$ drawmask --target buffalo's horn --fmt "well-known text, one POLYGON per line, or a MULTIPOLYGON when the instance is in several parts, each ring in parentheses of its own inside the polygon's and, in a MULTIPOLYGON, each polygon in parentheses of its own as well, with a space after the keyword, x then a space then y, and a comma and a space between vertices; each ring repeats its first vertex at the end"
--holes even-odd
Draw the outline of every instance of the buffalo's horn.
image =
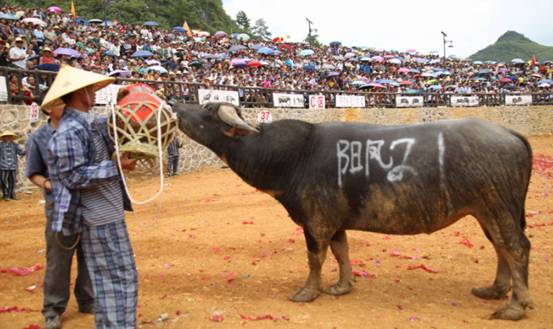
POLYGON ((220 105, 217 113, 220 119, 224 122, 233 127, 240 128, 248 131, 255 132, 259 132, 257 129, 250 126, 239 117, 234 107, 229 105, 223 105, 220 105))

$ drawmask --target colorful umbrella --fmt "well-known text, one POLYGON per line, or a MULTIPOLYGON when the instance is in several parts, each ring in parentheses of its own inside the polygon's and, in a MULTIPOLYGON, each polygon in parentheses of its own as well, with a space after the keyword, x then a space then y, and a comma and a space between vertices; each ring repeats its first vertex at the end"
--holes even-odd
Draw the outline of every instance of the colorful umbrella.
POLYGON ((151 66, 147 68, 146 67, 146 71, 154 70, 155 71, 159 72, 161 74, 167 73, 168 72, 167 69, 159 65, 155 65, 157 66, 151 66))
POLYGON ((258 54, 268 55, 272 55, 273 54, 275 50, 267 47, 260 47, 262 48, 258 48, 257 51, 258 54))
POLYGON ((62 13, 63 11, 60 7, 56 6, 52 6, 48 8, 47 7, 48 12, 55 13, 62 13))
POLYGON ((34 25, 37 25, 42 27, 46 27, 47 25, 47 23, 42 20, 38 18, 30 17, 32 18, 25 18, 21 21, 24 23, 30 23, 34 25))
POLYGON ((74 57, 74 58, 78 58, 81 57, 81 54, 76 50, 69 48, 57 48, 54 52, 53 54, 56 56, 61 56, 59 55, 74 57))
POLYGON ((248 49, 246 46, 242 45, 234 45, 229 48, 230 53, 231 52, 237 52, 242 51, 248 49))
POLYGON ((236 58, 231 60, 231 65, 235 67, 243 67, 247 66, 247 61, 244 59, 240 58, 236 58))
POLYGON ((145 26, 157 26, 160 24, 154 21, 147 21, 142 24, 145 26))
POLYGON ((144 50, 140 50, 135 52, 130 56, 133 57, 149 57, 153 56, 153 53, 144 50))
POLYGON ((262 63, 260 61, 254 60, 247 63, 248 68, 249 67, 255 67, 255 68, 263 66, 262 65, 262 63))
POLYGON ((310 49, 304 49, 299 52, 299 55, 304 57, 306 56, 310 56, 314 54, 314 51, 310 49))
POLYGON ((172 30, 176 32, 183 33, 184 33, 187 31, 183 28, 185 27, 179 26, 174 26, 172 30))
POLYGON ((222 38, 228 36, 228 34, 226 32, 222 31, 218 31, 214 33, 214 36, 218 38, 222 38))

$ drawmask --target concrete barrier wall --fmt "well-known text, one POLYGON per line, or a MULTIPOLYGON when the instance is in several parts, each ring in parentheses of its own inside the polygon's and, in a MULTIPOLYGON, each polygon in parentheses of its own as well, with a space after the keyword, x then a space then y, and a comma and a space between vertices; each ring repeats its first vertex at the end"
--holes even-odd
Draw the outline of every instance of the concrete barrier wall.
MULTIPOLYGON (((374 124, 395 125, 408 124, 469 117, 476 117, 488 120, 513 129, 527 136, 544 135, 551 135, 553 131, 553 106, 533 106, 511 107, 495 107, 453 108, 449 107, 431 108, 359 108, 315 110, 303 109, 272 109, 251 108, 243 109, 243 115, 248 122, 255 123, 259 112, 268 111, 272 114, 273 120, 288 119, 298 119, 313 123, 324 122, 365 122, 374 124)), ((15 130, 19 135, 18 142, 23 148, 28 136, 37 128, 44 123, 46 119, 42 114, 38 121, 31 123, 29 116, 30 110, 29 106, 5 105, 0 105, 0 132, 6 129, 15 130)), ((221 166, 222 162, 209 150, 180 134, 183 144, 179 166, 179 171, 192 171, 204 167, 221 166)), ((27 190, 31 184, 22 175, 25 159, 21 159, 19 167, 18 185, 23 190, 27 190)), ((106 108, 95 108, 97 115, 106 115, 106 108)))

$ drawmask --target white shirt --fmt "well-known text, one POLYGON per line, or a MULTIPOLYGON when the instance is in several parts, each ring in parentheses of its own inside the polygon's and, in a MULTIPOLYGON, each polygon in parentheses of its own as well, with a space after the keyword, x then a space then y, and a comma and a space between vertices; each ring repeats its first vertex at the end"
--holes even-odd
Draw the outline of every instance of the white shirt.
POLYGON ((22 60, 12 61, 13 64, 23 69, 26 69, 27 56, 26 55, 26 48, 12 47, 9 51, 9 56, 10 60, 15 58, 19 58, 24 57, 22 60))

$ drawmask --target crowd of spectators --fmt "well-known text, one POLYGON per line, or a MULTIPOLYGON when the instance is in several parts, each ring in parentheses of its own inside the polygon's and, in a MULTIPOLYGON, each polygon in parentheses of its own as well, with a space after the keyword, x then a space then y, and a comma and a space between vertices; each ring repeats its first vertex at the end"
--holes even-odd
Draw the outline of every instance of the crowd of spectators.
MULTIPOLYGON (((482 62, 450 58, 444 59, 435 54, 421 54, 414 50, 399 52, 344 46, 337 42, 317 47, 311 47, 304 43, 291 43, 282 38, 267 40, 256 39, 242 33, 228 34, 222 31, 212 34, 201 31, 187 31, 180 27, 169 30, 161 28, 153 22, 143 25, 130 25, 71 17, 69 13, 43 8, 28 9, 7 6, 0 9, 0 65, 29 70, 42 69, 54 69, 62 63, 112 76, 160 81, 179 81, 198 84, 207 88, 220 85, 277 89, 319 91, 337 90, 353 92, 358 90, 409 94, 440 93, 472 94, 477 93, 552 93, 553 64, 549 61, 536 62, 518 58, 506 63, 491 61, 482 62)), ((27 102, 37 99, 48 85, 31 74, 18 81, 18 76, 12 75, 7 79, 11 95, 24 95, 27 102)), ((185 88, 169 91, 174 97, 186 97, 189 90, 185 88)))

